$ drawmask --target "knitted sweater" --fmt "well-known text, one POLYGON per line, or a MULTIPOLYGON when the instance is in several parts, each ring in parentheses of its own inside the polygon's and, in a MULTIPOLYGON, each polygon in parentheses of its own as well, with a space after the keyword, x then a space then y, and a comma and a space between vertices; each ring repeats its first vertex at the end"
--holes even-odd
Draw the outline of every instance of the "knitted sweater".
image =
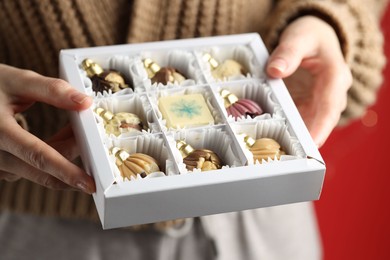
MULTIPOLYGON (((352 87, 348 94, 348 105, 342 116, 342 121, 358 117, 375 101, 378 88, 382 81, 382 71, 385 61, 383 50, 383 40, 379 28, 380 17, 387 1, 383 0, 370 1, 362 0, 326 0, 321 1, 307 0, 281 0, 277 1, 265 0, 211 0, 207 1, 163 0, 136 0, 132 2, 124 0, 111 1, 75 0, 68 1, 52 0, 2 0, 0 4, 0 62, 26 69, 30 69, 47 76, 58 76, 58 56, 60 49, 175 39, 249 32, 259 32, 271 52, 276 45, 280 33, 292 19, 305 15, 314 15, 323 19, 333 26, 339 37, 345 59, 350 66, 354 79, 352 87)), ((24 180, 11 183, 0 181, 0 209, 7 209, 38 214, 97 219, 96 210, 91 197, 75 191, 53 191, 24 180)), ((24 114, 30 131, 42 138, 46 138, 65 123, 67 119, 63 112, 42 104, 37 104, 24 114)))

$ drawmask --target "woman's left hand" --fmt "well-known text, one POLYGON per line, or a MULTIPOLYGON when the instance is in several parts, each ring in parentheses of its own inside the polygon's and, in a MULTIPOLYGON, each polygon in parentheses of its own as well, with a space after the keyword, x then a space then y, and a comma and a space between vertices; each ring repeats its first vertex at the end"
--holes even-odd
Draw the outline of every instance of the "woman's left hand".
POLYGON ((282 33, 278 45, 270 56, 267 67, 267 72, 270 77, 277 78, 283 78, 298 109, 314 141, 318 147, 322 146, 338 122, 342 111, 346 108, 347 100, 347 92, 352 83, 352 77, 350 69, 344 59, 338 38, 333 28, 326 22, 318 18, 311 16, 304 16, 291 23, 282 33))

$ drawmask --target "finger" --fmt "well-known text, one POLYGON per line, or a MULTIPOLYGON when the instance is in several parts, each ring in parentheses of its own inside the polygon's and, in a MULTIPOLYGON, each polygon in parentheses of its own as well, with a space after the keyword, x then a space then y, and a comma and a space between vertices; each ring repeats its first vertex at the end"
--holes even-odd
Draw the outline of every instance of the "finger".
POLYGON ((92 178, 81 169, 69 161, 53 148, 48 145, 36 137, 20 128, 14 121, 8 121, 10 122, 4 125, 3 124, 1 132, 3 133, 0 137, 0 144, 3 149, 8 152, 19 158, 23 161, 32 166, 40 171, 47 173, 57 178, 70 186, 80 189, 87 193, 92 194, 95 190, 95 186, 92 178))
POLYGON ((80 154, 76 141, 74 137, 73 131, 70 125, 69 124, 63 128, 53 136, 52 137, 48 139, 47 144, 48 144, 56 150, 63 156, 70 161, 71 161, 78 157, 80 154))
POLYGON ((338 123, 340 118, 341 112, 346 108, 347 102, 347 92, 352 82, 351 74, 349 69, 345 64, 344 68, 332 68, 329 72, 324 74, 322 80, 318 81, 321 86, 316 86, 319 92, 316 97, 312 102, 315 107, 312 115, 306 116, 306 120, 309 124, 308 128, 314 140, 318 147, 322 146, 338 123))
POLYGON ((323 145, 328 138, 331 133, 339 120, 340 116, 340 112, 333 112, 336 110, 330 106, 324 106, 317 114, 315 118, 312 123, 308 126, 308 129, 312 137, 314 142, 317 146, 319 148, 323 145))
POLYGON ((47 140, 47 142, 54 142, 62 140, 67 139, 74 136, 73 133, 72 126, 71 128, 70 124, 67 124, 66 126, 61 129, 54 135, 47 140))
POLYGON ((7 81, 6 79, 7 91, 15 96, 26 98, 30 100, 43 102, 59 108, 70 110, 82 110, 88 108, 92 103, 92 98, 78 91, 65 81, 57 78, 45 77, 32 71, 16 69, 8 66, 4 66, 3 73, 7 73, 9 76, 7 81), (21 76, 21 71, 23 72, 23 76, 21 76))
POLYGON ((314 56, 315 45, 309 37, 292 32, 287 31, 281 38, 280 43, 274 50, 269 58, 266 69, 268 75, 274 78, 284 78, 289 76, 293 74, 297 69, 305 58, 314 56))
POLYGON ((78 157, 80 154, 75 138, 72 136, 66 139, 53 142, 48 142, 48 144, 56 150, 64 157, 70 161, 71 161, 78 157))
POLYGON ((60 190, 73 190, 74 188, 66 184, 54 177, 48 174, 38 171, 29 165, 25 163, 11 154, 5 155, 5 152, 0 152, 0 156, 7 159, 8 164, 4 165, 5 164, 0 164, 0 168, 2 168, 5 170, 0 170, 0 180, 10 181, 8 182, 16 181, 22 178, 29 180, 33 182, 51 189, 60 190), (13 171, 15 173, 9 173, 13 171))
POLYGON ((21 177, 14 174, 3 171, 0 171, 0 181, 3 180, 10 182, 16 181, 17 180, 21 178, 21 177))

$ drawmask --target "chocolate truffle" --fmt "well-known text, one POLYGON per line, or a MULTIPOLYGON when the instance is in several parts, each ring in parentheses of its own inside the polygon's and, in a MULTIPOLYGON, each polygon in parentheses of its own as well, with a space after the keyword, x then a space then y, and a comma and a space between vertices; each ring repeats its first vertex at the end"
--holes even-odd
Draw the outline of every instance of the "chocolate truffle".
POLYGON ((168 84, 169 83, 180 83, 187 79, 176 69, 172 67, 162 67, 162 68, 156 63, 150 59, 144 59, 143 63, 148 75, 148 76, 151 80, 153 84, 156 83, 160 83, 164 85, 168 84))
POLYGON ((114 156, 115 156, 116 160, 116 164, 120 172, 123 179, 131 180, 132 175, 134 178, 139 174, 143 178, 152 173, 160 171, 157 161, 152 157, 146 154, 142 153, 136 153, 130 154, 126 151, 120 148, 114 147, 111 151, 114 156))
POLYGON ((210 54, 206 53, 203 57, 204 60, 209 63, 212 70, 211 72, 214 78, 221 80, 225 80, 227 78, 240 75, 246 75, 246 72, 247 73, 245 69, 241 64, 236 61, 232 59, 228 59, 224 60, 221 64, 210 55, 210 54))
POLYGON ((87 75, 92 81, 92 89, 96 92, 100 92, 107 91, 111 90, 112 92, 116 92, 129 87, 126 83, 124 78, 118 71, 110 70, 105 70, 98 64, 90 59, 86 59, 82 61, 82 68, 86 71, 87 75))
POLYGON ((274 158, 279 159, 281 155, 285 155, 286 154, 282 149, 279 143, 275 140, 271 138, 262 138, 255 140, 248 136, 244 136, 244 140, 247 146, 253 155, 253 160, 256 161, 256 160, 260 162, 261 164, 262 160, 264 160, 268 161, 269 158, 274 159, 274 158))
POLYGON ((104 123, 105 129, 108 134, 114 134, 116 137, 123 133, 137 131, 135 132, 140 132, 143 128, 142 123, 139 117, 133 113, 125 112, 121 112, 114 114, 109 111, 105 110, 102 108, 96 108, 94 112, 104 119, 104 123))
POLYGON ((189 144, 187 144, 183 141, 178 141, 176 146, 181 153, 183 157, 183 161, 186 166, 187 170, 192 171, 196 168, 201 169, 201 171, 207 171, 221 169, 222 165, 222 161, 218 155, 214 152, 210 150, 206 149, 196 149, 192 148, 189 144))
POLYGON ((181 128, 191 126, 196 126, 207 125, 211 123, 214 123, 214 119, 207 105, 203 95, 199 94, 190 94, 186 95, 169 96, 161 97, 160 96, 158 105, 163 117, 166 121, 166 126, 174 128, 181 128))
POLYGON ((228 114, 229 115, 233 116, 234 118, 238 118, 244 116, 249 116, 253 118, 262 114, 263 112, 262 108, 255 102, 253 100, 247 99, 238 99, 238 97, 231 93, 227 90, 222 90, 220 93, 221 95, 224 99, 224 104, 228 114))

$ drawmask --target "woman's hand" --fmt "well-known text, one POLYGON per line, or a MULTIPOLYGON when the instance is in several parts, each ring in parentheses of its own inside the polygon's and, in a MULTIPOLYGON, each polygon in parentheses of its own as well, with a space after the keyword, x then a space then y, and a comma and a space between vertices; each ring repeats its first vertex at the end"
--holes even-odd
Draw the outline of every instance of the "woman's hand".
POLYGON ((331 26, 322 20, 318 18, 310 16, 305 16, 294 21, 284 30, 280 38, 278 45, 271 55, 267 67, 267 72, 270 77, 279 78, 284 78, 285 82, 296 105, 315 143, 320 147, 326 140, 338 122, 342 111, 345 109, 347 101, 347 92, 352 83, 352 78, 350 70, 344 59, 340 46, 339 40, 335 32, 331 26))
POLYGON ((79 92, 63 80, 45 77, 31 71, 23 70, 0 64, 0 179, 13 180, 20 178, 25 178, 44 186, 55 189, 78 189, 90 194, 96 190, 93 178, 69 161, 77 157, 77 148, 70 127, 64 128, 46 143, 23 129, 15 120, 14 115, 27 109, 36 101, 46 103, 62 109, 71 110, 82 110, 88 108, 92 103, 91 98, 79 92))

